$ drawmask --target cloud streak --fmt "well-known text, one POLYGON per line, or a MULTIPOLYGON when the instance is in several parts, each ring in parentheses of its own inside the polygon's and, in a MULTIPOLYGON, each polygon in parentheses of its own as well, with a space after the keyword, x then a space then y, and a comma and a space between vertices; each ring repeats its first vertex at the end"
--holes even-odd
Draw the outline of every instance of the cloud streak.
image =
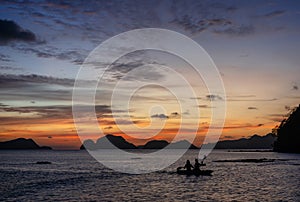
POLYGON ((151 115, 151 118, 166 119, 170 119, 168 118, 170 117, 164 114, 153 114, 155 115, 151 115))
MULTIPOLYGON (((26 114, 30 117, 34 118, 53 119, 73 119, 72 106, 68 105, 62 105, 40 106, 29 106, 17 107, 5 105, 0 105, 0 111, 10 113, 16 113, 20 115, 26 115, 26 114)), ((98 117, 99 117, 103 114, 107 114, 112 112, 111 111, 110 106, 106 105, 96 105, 95 108, 98 117)), ((80 110, 81 110, 83 114, 87 108, 87 106, 80 106, 80 110)), ((5 116, 1 118, 5 120, 5 116)), ((6 118, 10 119, 13 117, 8 117, 6 118)), ((18 118, 18 116, 15 117, 18 118)))
POLYGON ((238 37, 250 35, 255 33, 255 29, 253 25, 247 25, 241 24, 243 25, 239 25, 230 27, 223 29, 215 29, 214 32, 216 34, 223 34, 231 36, 238 36, 238 37))
POLYGON ((281 16, 286 12, 283 10, 276 10, 271 12, 270 12, 263 15, 263 17, 270 18, 281 16))
POLYGON ((24 85, 37 84, 54 84, 64 86, 73 86, 74 84, 74 79, 60 78, 55 78, 57 77, 38 75, 34 74, 24 75, 4 74, 0 74, 0 88, 16 87, 20 86, 24 87, 24 85))
POLYGON ((234 102, 270 102, 278 100, 277 98, 267 99, 234 99, 230 98, 225 101, 234 102))

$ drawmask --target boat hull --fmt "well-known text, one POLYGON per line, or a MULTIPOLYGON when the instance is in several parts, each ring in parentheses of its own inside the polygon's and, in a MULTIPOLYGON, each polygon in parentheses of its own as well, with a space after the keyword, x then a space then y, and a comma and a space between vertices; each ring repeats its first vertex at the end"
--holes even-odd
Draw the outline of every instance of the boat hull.
POLYGON ((206 176, 211 176, 213 171, 211 170, 203 170, 193 171, 195 170, 190 171, 179 169, 177 169, 177 174, 182 175, 190 175, 201 176, 199 175, 206 176))

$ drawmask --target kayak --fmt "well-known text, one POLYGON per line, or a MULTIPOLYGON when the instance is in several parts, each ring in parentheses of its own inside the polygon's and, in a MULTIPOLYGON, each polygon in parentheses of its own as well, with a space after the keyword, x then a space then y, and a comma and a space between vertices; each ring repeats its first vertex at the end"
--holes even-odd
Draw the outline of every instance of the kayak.
POLYGON ((202 175, 207 176, 211 176, 213 171, 211 170, 200 170, 194 171, 196 170, 188 171, 181 168, 183 167, 178 167, 177 170, 177 174, 182 175, 193 175, 198 176, 202 175))

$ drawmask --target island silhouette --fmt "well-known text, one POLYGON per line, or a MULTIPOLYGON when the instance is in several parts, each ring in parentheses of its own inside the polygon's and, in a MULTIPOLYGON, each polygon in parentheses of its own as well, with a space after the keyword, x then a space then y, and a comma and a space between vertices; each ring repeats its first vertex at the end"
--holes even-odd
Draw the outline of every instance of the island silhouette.
POLYGON ((274 132, 278 137, 274 144, 274 151, 280 152, 295 153, 300 153, 300 104, 299 106, 291 110, 287 119, 284 119, 279 126, 274 129, 274 132))
POLYGON ((19 139, 9 140, 11 141, 0 142, 0 150, 34 150, 38 149, 51 150, 52 148, 48 146, 40 146, 33 140, 32 139, 18 138, 19 139))
POLYGON ((157 149, 162 149, 168 146, 172 149, 181 149, 188 148, 193 149, 197 149, 199 148, 185 140, 180 141, 173 143, 169 143, 168 141, 164 140, 154 140, 148 141, 145 145, 141 145, 137 146, 131 143, 126 140, 121 136, 117 136, 110 134, 100 138, 95 142, 91 139, 85 140, 80 148, 81 149, 97 150, 98 149, 117 149, 115 148, 124 149, 154 149, 159 150, 157 149))

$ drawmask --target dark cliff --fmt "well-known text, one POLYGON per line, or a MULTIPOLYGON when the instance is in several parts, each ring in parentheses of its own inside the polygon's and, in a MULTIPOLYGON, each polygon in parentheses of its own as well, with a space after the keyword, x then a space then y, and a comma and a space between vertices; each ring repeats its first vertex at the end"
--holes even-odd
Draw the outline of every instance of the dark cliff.
POLYGON ((291 111, 289 116, 288 118, 283 120, 278 128, 275 129, 275 133, 276 133, 278 137, 276 142, 274 144, 274 151, 281 152, 296 153, 300 153, 300 104, 299 106, 291 111))

